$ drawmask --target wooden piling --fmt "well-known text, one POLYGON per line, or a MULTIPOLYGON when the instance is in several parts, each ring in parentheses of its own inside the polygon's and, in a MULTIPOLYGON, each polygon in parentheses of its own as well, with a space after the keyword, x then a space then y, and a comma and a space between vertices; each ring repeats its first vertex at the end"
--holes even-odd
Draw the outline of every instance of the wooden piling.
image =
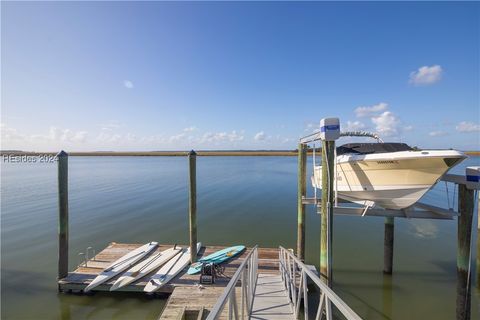
POLYGON ((69 223, 68 221, 69 217, 68 210, 69 212, 68 201, 68 154, 64 151, 57 154, 58 162, 58 195, 59 205, 58 207, 59 211, 58 238, 59 242, 58 261, 58 279, 65 278, 68 274, 68 252, 69 250, 68 245, 69 223))
POLYGON ((332 281, 332 249, 333 227, 333 208, 334 190, 333 186, 334 180, 334 159, 335 141, 322 141, 322 192, 321 215, 321 238, 320 251, 320 273, 324 281, 331 287, 332 281))
POLYGON ((195 151, 191 150, 188 155, 189 165, 189 237, 190 241, 191 263, 196 262, 197 256, 197 234, 196 213, 197 209, 196 200, 196 155, 195 151))
POLYGON ((305 259, 305 204, 303 204, 303 198, 306 194, 306 165, 307 149, 307 145, 300 143, 298 146, 298 179, 297 202, 297 257, 302 261, 306 260, 305 259))
POLYGON ((456 320, 470 320, 471 290, 472 275, 469 275, 469 270, 471 270, 471 238, 474 202, 474 190, 467 189, 466 185, 460 184, 459 186, 458 201, 459 206, 458 229, 457 237, 458 241, 457 246, 457 287, 456 310, 456 320))
POLYGON ((384 267, 383 272, 386 274, 392 274, 393 268, 393 263, 394 241, 394 217, 385 217, 384 236, 384 267))

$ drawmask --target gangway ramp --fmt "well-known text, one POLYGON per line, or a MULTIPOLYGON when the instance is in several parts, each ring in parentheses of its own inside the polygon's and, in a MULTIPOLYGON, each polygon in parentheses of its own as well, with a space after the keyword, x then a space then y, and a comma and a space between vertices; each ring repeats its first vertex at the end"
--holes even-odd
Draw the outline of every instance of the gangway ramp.
POLYGON ((282 279, 280 275, 264 274, 258 274, 256 289, 255 291, 252 309, 250 316, 251 319, 269 319, 288 320, 295 319, 295 317, 288 295, 287 291, 284 286, 282 279))
POLYGON ((317 276, 315 272, 294 256, 292 252, 279 246, 279 273, 258 273, 258 246, 254 246, 237 270, 222 294, 208 315, 207 320, 214 320, 226 317, 228 319, 290 319, 309 318, 308 292, 307 285, 309 281, 315 285, 320 293, 319 305, 316 306, 315 319, 321 320, 324 316, 327 320, 333 320, 332 305, 348 320, 362 320, 359 316, 317 276), (242 284, 239 291, 237 285, 239 281, 242 284))

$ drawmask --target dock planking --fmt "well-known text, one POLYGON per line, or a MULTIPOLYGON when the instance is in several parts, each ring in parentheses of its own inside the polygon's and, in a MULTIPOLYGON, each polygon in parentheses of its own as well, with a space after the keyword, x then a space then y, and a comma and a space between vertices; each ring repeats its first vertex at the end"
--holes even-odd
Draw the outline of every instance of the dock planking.
MULTIPOLYGON (((185 318, 190 319, 205 319, 223 292, 225 288, 219 287, 201 286, 203 287, 177 287, 169 297, 166 305, 162 311, 159 320, 176 320, 185 318), (202 312, 202 316, 198 315, 202 312)), ((229 307, 228 302, 218 320, 228 319, 229 307)), ((236 287, 236 298, 238 305, 241 305, 241 287, 236 287)))
MULTIPOLYGON (((116 260, 131 251, 139 247, 144 244, 128 244, 112 242, 103 250, 87 261, 87 266, 81 265, 76 268, 73 272, 69 272, 67 276, 58 281, 59 290, 65 292, 82 292, 85 287, 104 269, 110 265, 116 260)), ((229 260, 221 265, 223 271, 217 278, 215 284, 207 286, 210 287, 225 287, 248 253, 251 248, 247 248, 241 254, 229 260)), ((279 248, 259 248, 259 272, 277 274, 279 273, 278 260, 279 248)), ((176 287, 198 287, 199 275, 188 275, 184 269, 171 281, 160 289, 158 293, 172 293, 176 287)), ((135 282, 116 291, 131 292, 142 292, 148 280, 148 276, 138 280, 135 282)), ((227 247, 228 246, 203 246, 199 252, 198 258, 200 258, 227 247)), ((109 291, 114 282, 122 275, 120 274, 94 289, 93 291, 109 291)), ((162 244, 154 251, 146 257, 174 246, 162 244)), ((182 247, 188 247, 188 245, 178 245, 182 247)), ((155 269, 151 274, 153 274, 159 269, 155 269)))

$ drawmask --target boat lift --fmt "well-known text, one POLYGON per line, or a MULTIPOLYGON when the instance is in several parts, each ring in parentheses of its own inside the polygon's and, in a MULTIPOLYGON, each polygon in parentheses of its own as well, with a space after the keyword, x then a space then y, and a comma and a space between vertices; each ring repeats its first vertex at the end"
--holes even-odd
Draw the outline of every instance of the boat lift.
MULTIPOLYGON (((322 140, 322 156, 326 161, 326 165, 322 164, 322 169, 329 178, 332 174, 336 177, 336 173, 326 173, 331 171, 331 165, 336 169, 336 155, 335 140, 343 136, 352 136, 371 137, 382 143, 378 135, 365 132, 340 132, 340 124, 338 118, 329 118, 320 120, 320 131, 311 134, 300 139, 298 147, 298 218, 297 255, 300 260, 304 260, 305 248, 305 205, 315 205, 321 218, 320 271, 323 280, 330 286, 332 282, 332 247, 333 215, 370 216, 385 217, 384 268, 383 273, 392 275, 393 265, 394 218, 421 219, 436 219, 453 220, 456 216, 458 221, 457 260, 457 271, 456 320, 470 320, 470 315, 472 257, 474 243, 472 228, 476 225, 474 217, 478 209, 478 190, 480 190, 480 167, 467 167, 465 175, 444 174, 439 180, 448 183, 453 183, 458 191, 457 211, 450 204, 447 185, 448 209, 420 202, 415 203, 409 207, 401 209, 395 209, 371 208, 371 203, 366 203, 363 207, 343 199, 332 199, 330 188, 334 190, 336 196, 336 187, 331 180, 323 184, 327 191, 322 190, 322 197, 326 203, 317 198, 316 189, 313 198, 306 197, 306 170, 307 144, 322 140)), ((315 168, 315 147, 312 154, 315 168)))

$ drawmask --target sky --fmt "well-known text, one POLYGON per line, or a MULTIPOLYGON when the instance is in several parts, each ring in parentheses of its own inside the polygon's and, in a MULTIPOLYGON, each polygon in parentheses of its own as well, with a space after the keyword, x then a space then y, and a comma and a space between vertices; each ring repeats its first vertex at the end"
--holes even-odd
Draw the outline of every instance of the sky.
MULTIPOLYGON (((471 2, 178 2, 1 2, 1 149, 48 151, 144 150, 295 149, 300 137, 318 130, 320 118, 340 117, 342 131, 361 130, 376 132, 386 141, 399 141, 423 148, 454 148, 462 150, 480 150, 480 3, 471 2)), ((342 138, 337 144, 350 141, 342 138)))

